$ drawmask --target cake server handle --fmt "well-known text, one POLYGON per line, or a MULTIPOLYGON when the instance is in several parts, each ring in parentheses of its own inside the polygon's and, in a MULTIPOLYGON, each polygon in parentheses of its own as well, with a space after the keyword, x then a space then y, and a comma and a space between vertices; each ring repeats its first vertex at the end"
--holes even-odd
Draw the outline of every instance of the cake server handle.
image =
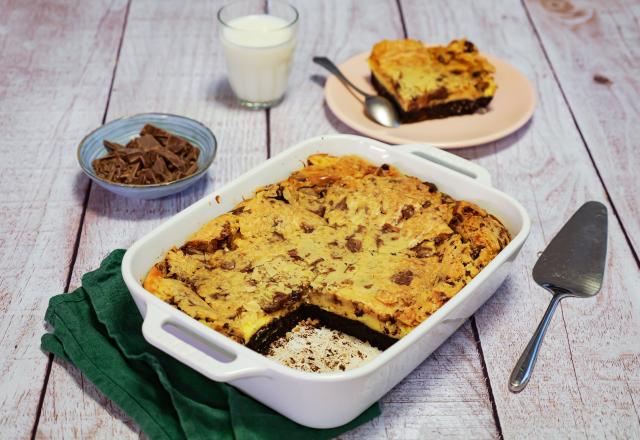
POLYGON ((485 185, 492 186, 490 173, 487 169, 466 159, 433 146, 426 144, 406 144, 391 146, 388 149, 395 151, 402 151, 432 162, 472 178, 485 185))
MULTIPOLYGON (((184 363, 212 380, 220 382, 228 382, 247 377, 266 376, 267 370, 258 366, 249 360, 223 349, 218 347, 210 341, 212 335, 200 331, 205 329, 198 329, 194 326, 187 331, 184 327, 170 321, 170 316, 153 304, 147 302, 147 308, 142 327, 143 336, 152 345, 184 363), (189 343, 175 335, 175 330, 171 332, 165 327, 169 324, 180 331, 181 336, 194 342, 189 343), (216 352, 219 358, 225 358, 225 361, 214 358, 212 354, 207 353, 203 350, 216 352)), ((227 338, 221 334, 220 338, 227 338)))

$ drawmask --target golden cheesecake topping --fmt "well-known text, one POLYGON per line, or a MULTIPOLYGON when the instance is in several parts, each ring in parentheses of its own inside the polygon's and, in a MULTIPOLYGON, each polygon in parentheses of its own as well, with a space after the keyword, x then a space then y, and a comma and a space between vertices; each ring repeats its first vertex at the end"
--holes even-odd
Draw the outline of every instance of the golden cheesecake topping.
POLYGON ((275 320, 293 312, 304 304, 310 304, 331 313, 363 324, 372 330, 396 339, 405 335, 449 300, 508 244, 511 237, 500 221, 473 204, 456 200, 438 191, 434 184, 405 175, 389 165, 376 166, 356 156, 335 157, 319 153, 309 157, 305 167, 292 173, 287 180, 257 189, 253 197, 238 204, 233 210, 212 220, 195 233, 180 247, 173 248, 151 269, 144 283, 146 289, 208 326, 242 343, 246 343, 275 320))
POLYGON ((385 40, 375 45, 368 60, 374 78, 394 99, 405 112, 449 102, 462 100, 475 101, 480 99, 493 97, 497 87, 493 75, 495 68, 485 57, 480 54, 474 44, 465 39, 455 40, 445 46, 427 46, 416 40, 406 39, 404 40, 385 40))

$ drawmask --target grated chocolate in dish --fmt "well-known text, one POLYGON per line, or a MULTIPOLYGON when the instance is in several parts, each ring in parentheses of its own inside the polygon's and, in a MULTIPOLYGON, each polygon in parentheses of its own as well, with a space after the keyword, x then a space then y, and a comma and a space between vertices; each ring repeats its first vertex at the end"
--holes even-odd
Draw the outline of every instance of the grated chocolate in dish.
POLYGON ((189 176, 197 172, 198 168, 197 160, 201 151, 185 139, 150 124, 146 124, 140 131, 140 136, 132 139, 124 146, 107 140, 102 141, 108 151, 106 155, 93 161, 92 165, 97 176, 105 180, 115 183, 145 185, 167 183, 189 176))
POLYGON ((273 342, 267 352, 266 356, 286 366, 303 371, 320 373, 325 372, 347 371, 363 365, 373 359, 381 353, 379 349, 372 346, 368 343, 339 331, 322 326, 318 320, 308 319, 299 323, 287 334, 273 342))

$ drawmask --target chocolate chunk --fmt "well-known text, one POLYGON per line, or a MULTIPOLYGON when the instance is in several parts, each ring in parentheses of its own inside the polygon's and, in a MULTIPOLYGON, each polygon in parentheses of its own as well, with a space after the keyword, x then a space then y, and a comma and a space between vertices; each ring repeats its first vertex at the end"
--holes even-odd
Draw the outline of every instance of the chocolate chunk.
POLYGON ((276 292, 269 303, 261 306, 262 310, 263 310, 267 313, 272 313, 286 308, 291 305, 297 301, 301 298, 301 292, 293 291, 290 295, 282 292, 276 292))
POLYGON ((252 265, 251 264, 247 265, 247 266, 240 270, 240 272, 245 273, 252 273, 254 269, 252 265))
POLYGON ((472 246, 471 249, 471 256, 474 260, 478 258, 480 254, 480 253, 484 247, 485 246, 481 246, 475 247, 477 246, 472 246))
POLYGON ((197 240, 193 240, 186 243, 180 248, 185 254, 212 253, 218 250, 226 249, 225 248, 233 250, 237 247, 234 242, 235 237, 240 235, 240 233, 234 234, 229 223, 225 223, 219 236, 209 241, 197 240))
POLYGON ((186 140, 151 125, 147 124, 142 129, 139 137, 132 139, 125 146, 106 140, 102 142, 109 151, 106 155, 93 161, 92 165, 98 177, 112 182, 128 184, 139 184, 143 185, 169 182, 195 174, 198 169, 197 161, 200 151, 186 140))
POLYGON ((171 165, 177 170, 184 168, 185 164, 184 160, 169 150, 163 149, 158 149, 157 151, 153 150, 150 151, 151 154, 156 154, 161 156, 171 165))
POLYGON ((402 285, 407 285, 407 286, 411 284, 413 278, 413 274, 411 270, 405 270, 407 271, 402 271, 395 274, 391 277, 391 281, 392 281, 397 284, 402 285))
POLYGON ((444 242, 447 239, 452 235, 449 233, 439 233, 434 239, 434 244, 437 246, 444 242))
POLYGON ((108 141, 109 140, 104 140, 103 143, 104 146, 108 149, 112 151, 115 151, 120 150, 125 148, 123 145, 108 141))
POLYGON ((156 138, 162 145, 166 145, 167 140, 171 135, 170 133, 164 130, 150 124, 146 124, 142 129, 140 133, 142 135, 150 134, 156 138))
POLYGON ((440 87, 435 91, 427 95, 428 100, 441 100, 445 99, 449 96, 449 92, 446 87, 442 86, 443 87, 440 87))
POLYGON ((290 202, 285 198, 284 194, 284 190, 282 186, 278 186, 276 190, 276 195, 273 197, 268 197, 266 198, 284 202, 286 204, 290 204, 290 202))
POLYGON ((455 202, 454 199, 449 196, 448 195, 443 193, 442 195, 441 193, 441 203, 446 204, 450 204, 455 202))
POLYGON ((415 208, 411 205, 406 205, 401 209, 402 218, 406 220, 410 218, 414 215, 415 211, 415 208))
POLYGON ((307 234, 313 232, 315 228, 313 228, 315 227, 304 222, 303 221, 300 225, 301 229, 307 234))
POLYGON ((399 228, 388 223, 385 223, 382 227, 381 229, 383 233, 398 232, 401 230, 399 228))
POLYGON ((296 249, 292 249, 287 252, 288 254, 293 260, 298 261, 303 261, 303 258, 299 256, 297 251, 296 249))
MULTIPOLYGON (((165 161, 161 157, 157 157, 152 167, 152 170, 159 181, 169 181, 172 177, 170 172, 167 167, 165 161)), ((139 168, 139 163, 135 165, 139 168)))
POLYGON ((362 247, 362 242, 363 241, 352 238, 351 238, 347 240, 346 245, 347 249, 354 253, 360 251, 362 247))
POLYGON ((607 77, 603 75, 599 74, 594 74, 593 79, 595 83, 606 85, 611 85, 613 82, 607 77))
POLYGON ((425 182, 422 183, 427 186, 430 193, 433 193, 438 191, 438 189, 436 185, 430 182, 425 181, 425 182))
POLYGON ((314 210, 310 211, 316 214, 321 217, 325 217, 324 216, 326 212, 326 207, 324 206, 322 206, 317 209, 318 210, 312 211, 314 210))
POLYGON ((475 49, 475 47, 473 43, 469 41, 465 41, 464 44, 465 48, 465 52, 470 53, 474 51, 475 49))
POLYGON ((344 197, 335 205, 334 209, 342 210, 344 211, 348 209, 348 207, 346 201, 346 197, 344 197))
POLYGON ((450 228, 455 229, 456 226, 463 221, 463 218, 461 214, 457 213, 455 214, 454 214, 448 224, 450 228))
POLYGON ((142 150, 148 150, 154 148, 159 148, 163 146, 152 136, 153 135, 146 134, 137 139, 137 143, 138 147, 142 150))

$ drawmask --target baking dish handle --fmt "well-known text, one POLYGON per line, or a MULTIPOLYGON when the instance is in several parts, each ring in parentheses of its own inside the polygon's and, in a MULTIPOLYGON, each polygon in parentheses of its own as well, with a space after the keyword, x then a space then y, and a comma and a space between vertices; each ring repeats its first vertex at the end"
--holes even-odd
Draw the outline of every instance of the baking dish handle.
POLYGON ((483 167, 454 154, 445 151, 427 144, 405 144, 393 146, 391 149, 412 154, 421 158, 438 164, 457 172, 472 178, 484 184, 491 186, 491 178, 489 172, 483 167))
MULTIPOLYGON (((179 360, 212 380, 220 382, 227 382, 246 377, 261 376, 266 376, 267 370, 252 364, 247 360, 233 353, 227 354, 227 350, 218 349, 217 351, 223 352, 232 360, 225 362, 217 359, 185 341, 168 331, 165 327, 168 323, 181 330, 181 326, 170 322, 170 317, 159 308, 148 303, 142 329, 143 336, 150 344, 179 360)), ((185 333, 195 337, 200 341, 208 340, 200 330, 194 328, 185 333)), ((206 346, 213 345, 207 341, 206 346)))

